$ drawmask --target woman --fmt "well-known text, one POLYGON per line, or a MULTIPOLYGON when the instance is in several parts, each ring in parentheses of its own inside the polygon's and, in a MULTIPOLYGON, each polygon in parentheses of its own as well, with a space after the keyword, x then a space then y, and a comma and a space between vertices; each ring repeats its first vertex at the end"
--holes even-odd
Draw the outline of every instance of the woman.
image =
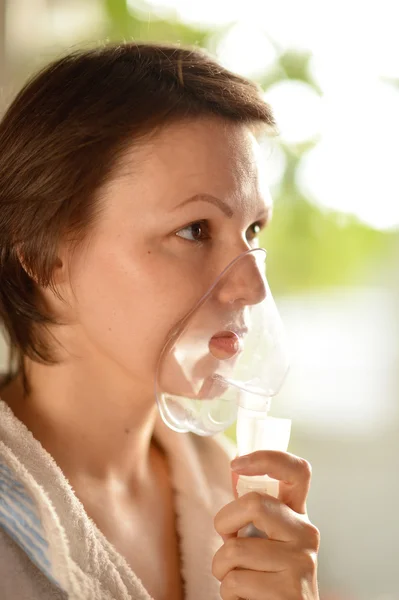
POLYGON ((161 422, 155 406, 153 388, 156 364, 168 332, 191 307, 200 294, 234 257, 258 244, 257 236, 270 219, 271 205, 255 135, 274 126, 273 117, 255 85, 227 71, 200 51, 165 46, 125 44, 74 53, 49 65, 20 92, 3 118, 0 128, 0 312, 12 351, 12 368, 1 389, 0 446, 0 542, 2 599, 161 599, 317 598, 316 561, 319 539, 317 530, 307 519, 305 506, 311 471, 306 461, 285 453, 259 452, 232 463, 233 473, 266 474, 281 480, 279 500, 253 493, 235 499, 231 482, 230 451, 221 439, 174 433, 161 422), (237 537, 236 532, 251 521, 268 535, 267 539, 237 537))

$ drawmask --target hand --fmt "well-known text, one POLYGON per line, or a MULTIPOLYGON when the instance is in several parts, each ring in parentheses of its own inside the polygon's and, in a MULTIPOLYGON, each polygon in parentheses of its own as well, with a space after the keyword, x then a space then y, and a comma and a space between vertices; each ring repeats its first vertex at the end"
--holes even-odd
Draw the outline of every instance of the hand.
POLYGON ((318 600, 317 575, 317 555, 320 537, 318 529, 310 523, 306 511, 306 501, 311 481, 311 468, 308 462, 291 454, 274 451, 259 451, 232 461, 233 479, 236 483, 238 475, 267 475, 280 481, 279 499, 254 492, 246 494, 223 507, 215 517, 215 529, 225 542, 213 557, 212 574, 221 582, 220 592, 222 600, 318 600), (251 523, 267 534, 267 538, 237 537, 237 531, 251 523))

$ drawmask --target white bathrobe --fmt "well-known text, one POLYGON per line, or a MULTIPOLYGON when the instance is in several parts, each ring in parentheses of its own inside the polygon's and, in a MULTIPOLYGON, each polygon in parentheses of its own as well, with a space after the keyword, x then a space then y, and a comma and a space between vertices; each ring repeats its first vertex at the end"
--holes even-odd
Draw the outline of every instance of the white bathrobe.
MULTIPOLYGON (((150 600, 151 596, 124 559, 107 540, 88 516, 59 467, 25 426, 14 415, 8 406, 0 399, 0 600, 150 600)), ((185 600, 220 600, 219 583, 211 573, 212 558, 222 542, 213 527, 214 516, 222 507, 233 499, 229 462, 235 452, 234 446, 223 437, 203 438, 190 434, 178 434, 168 429, 159 418, 155 431, 155 437, 167 454, 171 469, 178 531, 181 543, 182 576, 185 583, 185 600)), ((132 542, 140 553, 146 552, 139 540, 132 542)))

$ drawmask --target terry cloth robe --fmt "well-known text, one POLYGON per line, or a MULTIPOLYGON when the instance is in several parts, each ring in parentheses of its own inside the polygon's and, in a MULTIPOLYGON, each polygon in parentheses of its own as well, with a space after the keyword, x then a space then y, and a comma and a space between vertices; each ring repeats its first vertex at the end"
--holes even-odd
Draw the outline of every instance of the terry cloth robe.
MULTIPOLYGON (((151 596, 124 559, 107 540, 87 514, 61 470, 50 455, 4 402, 0 400, 0 600, 150 600, 151 596)), ((211 574, 211 565, 214 554, 223 542, 213 528, 214 515, 233 498, 229 462, 235 453, 234 445, 223 437, 205 438, 190 434, 175 433, 167 428, 159 417, 155 430, 155 437, 166 453, 169 461, 175 497, 175 505, 186 600, 220 600, 219 583, 211 574)), ((137 553, 146 551, 137 539, 137 553)))

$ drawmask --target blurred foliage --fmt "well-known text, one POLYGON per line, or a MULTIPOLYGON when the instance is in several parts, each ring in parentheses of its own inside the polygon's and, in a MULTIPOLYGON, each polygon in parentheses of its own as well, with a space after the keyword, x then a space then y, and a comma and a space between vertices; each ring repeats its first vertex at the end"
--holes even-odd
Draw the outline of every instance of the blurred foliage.
POLYGON ((391 257, 397 243, 397 234, 378 231, 359 222, 356 218, 316 206, 303 197, 295 184, 295 174, 301 155, 294 157, 288 148, 286 151, 288 161, 281 188, 275 197, 274 217, 261 242, 268 251, 268 274, 273 289, 277 294, 296 292, 311 288, 344 285, 357 285, 370 278, 370 267, 391 257))
MULTIPOLYGON (((389 257, 397 240, 397 234, 377 231, 360 223, 354 218, 320 208, 301 195, 295 183, 295 173, 302 156, 316 141, 297 147, 283 147, 287 161, 287 166, 281 186, 275 196, 274 220, 260 241, 269 251, 268 264, 269 279, 276 293, 288 293, 319 287, 361 283, 363 277, 367 279, 369 263, 375 264, 389 257)), ((107 17, 106 37, 111 40, 161 41, 201 46, 213 50, 226 31, 226 27, 207 29, 181 23, 173 11, 162 17, 158 16, 144 0, 136 0, 136 8, 125 0, 103 0, 107 17)), ((307 52, 291 50, 284 51, 274 44, 278 57, 275 65, 257 80, 264 90, 282 80, 292 79, 301 81, 311 86, 320 94, 320 90, 310 76, 308 66, 312 55, 307 52)))
POLYGON ((145 2, 139 2, 143 7, 142 11, 136 13, 134 9, 130 8, 126 0, 104 0, 105 8, 108 19, 107 36, 110 40, 115 41, 123 39, 132 39, 143 41, 173 42, 191 45, 206 46, 206 42, 210 31, 192 27, 180 22, 176 19, 172 20, 167 20, 154 16, 149 6, 147 10, 149 18, 145 21, 141 15, 145 12, 145 2))
POLYGON ((309 70, 309 63, 312 57, 311 53, 303 51, 285 50, 281 50, 274 44, 278 57, 274 67, 260 78, 259 82, 265 90, 272 85, 284 79, 297 80, 312 86, 320 95, 321 91, 311 76, 309 70))

